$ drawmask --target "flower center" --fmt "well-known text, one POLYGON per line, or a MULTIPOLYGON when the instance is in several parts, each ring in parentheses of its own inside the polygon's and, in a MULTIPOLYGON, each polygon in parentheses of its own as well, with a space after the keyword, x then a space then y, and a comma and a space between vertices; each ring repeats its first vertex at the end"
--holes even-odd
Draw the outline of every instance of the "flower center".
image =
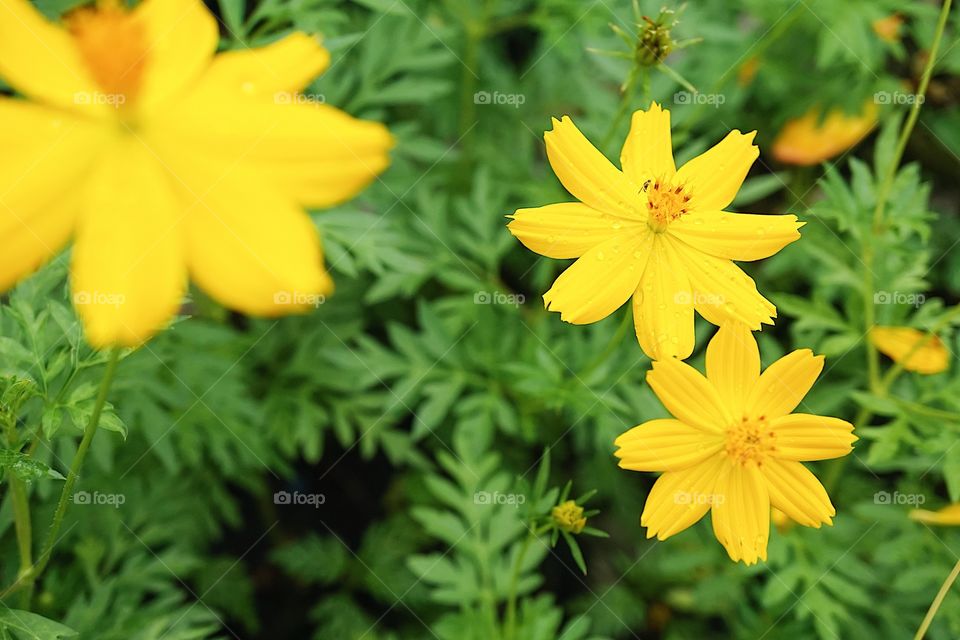
POLYGON ((775 435, 764 415, 754 419, 744 416, 739 423, 734 424, 726 431, 726 453, 733 461, 745 466, 749 463, 756 463, 759 467, 766 458, 776 451, 775 442, 775 435))
POLYGON ((137 16, 129 12, 115 0, 103 0, 94 7, 85 7, 74 10, 66 18, 67 27, 82 58, 101 91, 92 95, 77 94, 74 99, 79 103, 93 103, 104 104, 120 109, 134 100, 140 88, 148 55, 148 46, 145 27, 137 16))
POLYGON ((690 197, 686 192, 683 185, 674 185, 661 178, 649 180, 645 182, 642 190, 647 196, 648 224, 652 230, 659 233, 665 230, 669 224, 688 212, 690 197))

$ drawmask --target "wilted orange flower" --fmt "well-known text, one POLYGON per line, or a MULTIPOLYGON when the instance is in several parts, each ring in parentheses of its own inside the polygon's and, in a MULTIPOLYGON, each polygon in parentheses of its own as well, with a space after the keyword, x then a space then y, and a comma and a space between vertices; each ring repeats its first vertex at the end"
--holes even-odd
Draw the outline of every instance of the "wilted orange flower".
POLYGON ((811 387, 823 368, 823 358, 806 349, 791 352, 761 373, 759 351, 752 333, 744 324, 728 324, 721 327, 708 346, 706 356, 707 377, 675 358, 654 362, 646 380, 674 418, 651 420, 629 430, 616 439, 619 466, 629 470, 663 472, 652 488, 641 516, 641 525, 647 528, 647 536, 663 540, 688 528, 710 511, 715 535, 724 546, 732 560, 752 564, 766 557, 772 505, 798 524, 817 528, 832 521, 835 511, 824 488, 802 462, 840 457, 849 453, 855 440, 853 425, 841 419, 793 412, 811 387))
POLYGON ((898 42, 900 38, 900 29, 903 23, 903 18, 897 14, 888 15, 890 16, 873 21, 872 26, 873 30, 878 37, 887 42, 892 43, 898 42))
POLYGON ((906 370, 929 375, 943 372, 948 368, 949 352, 939 337, 908 327, 893 327, 875 326, 870 333, 870 340, 877 349, 901 365, 906 370))
POLYGON ((329 55, 316 39, 298 32, 264 48, 215 54, 219 38, 217 21, 200 0, 145 0, 132 11, 110 0, 69 13, 63 25, 46 21, 27 0, 0 0, 0 75, 25 98, 0 98, 0 234, 5 249, 0 260, 0 291, 7 288, 52 257, 73 237, 71 279, 74 301, 93 345, 138 345, 166 323, 178 310, 189 276, 222 304, 251 314, 268 315, 301 310, 331 289, 316 231, 303 207, 325 207, 353 196, 387 166, 392 137, 381 124, 362 121, 294 93, 327 67, 329 55))
POLYGON ((799 237, 800 223, 794 215, 758 215, 726 212, 759 152, 752 142, 754 135, 732 131, 717 145, 676 170, 672 152, 669 113, 654 102, 649 110, 634 112, 631 129, 621 153, 622 172, 616 168, 585 138, 568 116, 553 121, 554 129, 545 134, 548 158, 559 180, 578 201, 515 211, 508 229, 528 248, 550 258, 579 258, 556 281, 543 298, 549 310, 560 312, 562 321, 585 325, 605 318, 632 297, 636 336, 649 358, 688 357, 694 348, 694 309, 715 325, 734 319, 756 330, 776 316, 775 306, 758 293, 755 283, 733 261, 750 261, 768 257, 799 237))
POLYGON ((751 84, 755 77, 759 69, 759 59, 755 56, 751 56, 744 62, 740 66, 737 73, 738 83, 741 86, 747 86, 751 84))
POLYGON ((877 124, 877 108, 872 100, 865 103, 859 115, 848 115, 838 108, 831 110, 821 122, 821 111, 815 107, 801 117, 788 121, 774 141, 772 151, 774 158, 783 163, 806 166, 818 164, 838 155, 854 146, 864 138, 877 124))

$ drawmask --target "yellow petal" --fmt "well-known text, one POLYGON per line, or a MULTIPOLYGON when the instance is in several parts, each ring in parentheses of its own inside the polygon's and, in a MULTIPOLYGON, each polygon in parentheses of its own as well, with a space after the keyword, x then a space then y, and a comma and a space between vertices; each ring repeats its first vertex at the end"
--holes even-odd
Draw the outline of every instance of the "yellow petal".
POLYGON ((580 257, 590 249, 611 238, 622 229, 626 231, 637 230, 642 223, 627 220, 601 212, 581 203, 561 203, 535 208, 519 209, 511 216, 512 220, 508 225, 509 231, 528 248, 541 255, 559 259, 580 257))
POLYGON ((927 524, 947 526, 955 526, 960 525, 960 503, 954 503, 943 508, 937 511, 915 509, 910 512, 909 517, 915 521, 927 524))
POLYGON ((799 462, 785 460, 767 459, 761 468, 770 497, 771 504, 796 522, 809 527, 820 528, 821 524, 832 525, 832 518, 836 512, 824 488, 817 478, 799 462))
POLYGON ((650 359, 662 359, 673 357, 684 359, 690 356, 695 345, 693 293, 689 279, 678 258, 660 238, 655 235, 653 250, 633 299, 633 307, 635 330, 642 349, 650 359))
POLYGON ((203 82, 221 87, 225 90, 293 101, 293 93, 303 88, 326 69, 330 60, 329 52, 321 45, 319 40, 304 33, 296 32, 264 47, 229 51, 217 55, 203 77, 203 82))
POLYGON ((619 459, 619 467, 636 471, 670 471, 681 470, 700 463, 720 450, 724 441, 720 434, 710 434, 675 419, 657 419, 646 422, 627 431, 617 438, 615 444, 620 448, 614 453, 619 459))
POLYGON ((625 174, 637 185, 641 185, 648 179, 672 177, 676 172, 673 160, 669 111, 662 108, 654 101, 647 111, 639 110, 633 114, 629 133, 621 152, 621 165, 625 174))
POLYGON ((162 120, 151 123, 151 135, 158 140, 178 140, 180 145, 228 166, 239 163, 255 172, 260 183, 265 179, 273 183, 279 191, 305 207, 326 207, 342 202, 356 195, 389 165, 389 152, 394 140, 383 124, 356 119, 328 105, 280 103, 268 98, 238 96, 201 83, 200 87, 168 110, 162 120))
POLYGON ((107 112, 108 106, 77 99, 81 96, 90 96, 95 92, 96 86, 68 32, 49 22, 26 0, 0 0, 0 76, 21 92, 39 101, 69 109, 78 109, 93 113, 107 112))
POLYGON ((720 328, 708 344, 706 355, 706 364, 707 378, 717 390, 733 416, 742 416, 747 396, 760 377, 760 357, 757 343, 748 327, 741 323, 727 323, 720 328))
POLYGON ((776 307, 758 293, 755 282, 730 260, 710 256, 674 238, 667 238, 674 249, 681 255, 682 263, 688 274, 694 289, 694 301, 696 310, 709 321, 719 326, 729 321, 745 322, 752 330, 759 330, 762 324, 773 324, 772 318, 776 316, 776 307))
POLYGON ((586 139, 567 115, 560 120, 553 119, 553 129, 545 133, 547 156, 556 175, 566 189, 577 199, 599 211, 635 219, 642 220, 646 217, 638 213, 642 200, 639 195, 639 188, 611 164, 609 160, 586 139))
POLYGON ((201 0, 144 0, 134 11, 134 17, 144 25, 146 52, 144 63, 145 67, 136 100, 137 107, 142 111, 153 109, 194 83, 210 63, 217 46, 219 38, 217 22, 201 0))
POLYGON ((853 425, 846 421, 837 418, 798 413, 779 417, 770 422, 770 426, 775 434, 776 456, 785 460, 806 461, 824 460, 845 456, 852 450, 852 443, 858 439, 853 434, 853 425))
POLYGON ((870 333, 870 340, 878 350, 903 366, 906 370, 928 375, 944 372, 949 366, 949 352, 939 337, 907 327, 887 327, 875 326, 870 333))
POLYGON ((72 233, 79 206, 78 191, 97 151, 106 140, 106 131, 84 119, 77 119, 66 113, 21 100, 0 98, 0 138, 3 142, 3 151, 0 155, 0 237, 5 248, 0 254, 0 291, 5 290, 47 261, 63 247, 72 233))
POLYGON ((801 349, 786 355, 775 362, 763 372, 747 399, 746 411, 750 416, 772 419, 787 415, 797 407, 813 385, 823 368, 824 356, 815 356, 810 349, 801 349))
POLYGON ((97 348, 112 345, 135 346, 148 339, 176 313, 186 286, 186 272, 179 216, 180 208, 170 187, 170 180, 153 156, 140 142, 131 137, 111 148, 100 161, 86 186, 72 259, 71 286, 74 304, 84 324, 88 341, 97 348))
POLYGON ((715 489, 717 478, 726 463, 722 456, 714 456, 694 466, 680 471, 667 471, 656 481, 647 498, 641 518, 641 526, 646 527, 648 539, 655 536, 661 541, 684 530, 700 520, 717 500, 715 489))
POLYGON ((624 304, 636 290, 648 258, 651 244, 649 231, 642 230, 632 233, 620 233, 587 251, 557 279, 551 288, 543 297, 547 310, 561 312, 561 320, 575 324, 585 324, 595 322, 604 318, 624 304))
POLYGON ((732 422, 732 418, 715 387, 694 368, 681 361, 673 359, 655 361, 647 375, 647 382, 666 408, 674 417, 687 424, 711 433, 719 433, 732 422))
POLYGON ((840 109, 832 109, 821 122, 821 110, 815 107, 801 117, 788 121, 774 141, 772 147, 772 154, 779 162, 804 166, 815 165, 834 157, 853 147, 876 126, 878 110, 871 98, 864 105, 860 114, 850 115, 846 114, 840 109))
POLYGON ((238 166, 210 165, 186 152, 167 147, 163 153, 180 181, 179 190, 186 207, 184 220, 188 266, 191 275, 198 285, 225 306, 250 314, 268 316, 299 312, 315 307, 331 292, 332 284, 324 270, 317 230, 306 213, 272 190, 255 175, 238 166))
POLYGON ((726 474, 718 478, 715 490, 718 500, 712 507, 711 516, 716 537, 726 549, 730 558, 735 561, 742 561, 750 566, 760 560, 766 560, 771 503, 764 478, 755 465, 728 465, 726 474))
POLYGON ((694 248, 719 258, 742 261, 751 261, 769 257, 800 237, 798 230, 802 225, 794 215, 764 215, 723 212, 692 212, 679 218, 668 227, 668 233, 694 248))
POLYGON ((681 167, 677 174, 678 181, 686 184, 685 191, 691 194, 690 208, 697 211, 720 211, 726 208, 734 198, 753 163, 759 155, 759 149, 752 144, 755 132, 744 134, 737 130, 733 130, 719 143, 704 153, 691 160, 681 167))

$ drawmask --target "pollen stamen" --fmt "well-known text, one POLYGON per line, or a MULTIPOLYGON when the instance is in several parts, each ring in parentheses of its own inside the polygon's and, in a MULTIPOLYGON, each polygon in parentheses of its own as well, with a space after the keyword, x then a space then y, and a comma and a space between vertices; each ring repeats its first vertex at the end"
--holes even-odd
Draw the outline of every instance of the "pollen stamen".
POLYGON ((673 185, 664 180, 657 180, 646 190, 648 214, 648 224, 652 230, 659 233, 665 230, 669 224, 687 213, 690 196, 686 193, 684 185, 673 185))
POLYGON ((735 462, 741 465, 752 463, 761 466, 764 460, 776 451, 774 431, 770 429, 768 421, 763 417, 752 419, 745 416, 727 430, 725 452, 735 462))
POLYGON ((140 18, 113 0, 103 0, 94 7, 85 7, 74 10, 66 18, 67 27, 92 77, 103 93, 95 96, 77 96, 77 100, 109 104, 118 108, 133 102, 140 88, 149 52, 146 29, 140 18))

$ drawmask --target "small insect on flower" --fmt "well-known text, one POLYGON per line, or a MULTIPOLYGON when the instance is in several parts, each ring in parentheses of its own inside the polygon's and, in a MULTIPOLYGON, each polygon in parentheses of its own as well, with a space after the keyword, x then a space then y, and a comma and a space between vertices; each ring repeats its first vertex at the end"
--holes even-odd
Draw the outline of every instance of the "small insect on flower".
POLYGON ((1 0, 0 5, 0 77, 26 98, 0 97, 0 234, 4 249, 0 262, 0 292, 51 259, 73 237, 71 280, 74 302, 91 344, 137 346, 166 324, 179 308, 189 277, 225 306, 255 315, 276 315, 308 309, 332 290, 315 228, 303 207, 327 207, 352 197, 388 166, 392 137, 382 124, 362 121, 297 92, 328 66, 329 55, 316 38, 296 32, 266 47, 215 54, 219 39, 217 21, 200 0, 145 0, 132 10, 115 0, 72 10, 61 25, 47 21, 28 0, 1 0))
POLYGON ((568 117, 553 121, 555 128, 545 134, 548 159, 561 182, 578 201, 517 210, 507 227, 526 247, 549 258, 579 258, 557 280, 543 298, 549 310, 560 312, 562 321, 585 325, 605 318, 632 297, 635 331, 642 349, 650 358, 689 357, 694 347, 694 309, 714 325, 737 320, 755 330, 774 321, 776 307, 758 293, 755 283, 732 260, 750 261, 768 257, 799 237, 800 223, 794 215, 760 215, 726 212, 759 152, 752 142, 754 135, 733 131, 714 147, 676 170, 672 153, 669 113, 654 102, 648 110, 634 112, 631 129, 621 153, 622 172, 616 168, 587 140, 568 117))
POLYGON ((798 524, 816 528, 831 523, 836 512, 823 486, 801 462, 841 457, 852 451, 853 425, 841 419, 794 412, 822 370, 823 358, 806 349, 794 351, 772 364, 761 376, 759 350, 751 331, 743 324, 727 324, 720 328, 708 346, 706 357, 707 377, 676 358, 655 362, 647 377, 648 383, 674 418, 651 420, 629 430, 616 439, 619 466, 629 470, 663 472, 652 488, 641 516, 641 525, 647 528, 647 536, 663 540, 688 528, 710 511, 715 534, 733 560, 752 564, 766 557, 772 505, 798 524))

